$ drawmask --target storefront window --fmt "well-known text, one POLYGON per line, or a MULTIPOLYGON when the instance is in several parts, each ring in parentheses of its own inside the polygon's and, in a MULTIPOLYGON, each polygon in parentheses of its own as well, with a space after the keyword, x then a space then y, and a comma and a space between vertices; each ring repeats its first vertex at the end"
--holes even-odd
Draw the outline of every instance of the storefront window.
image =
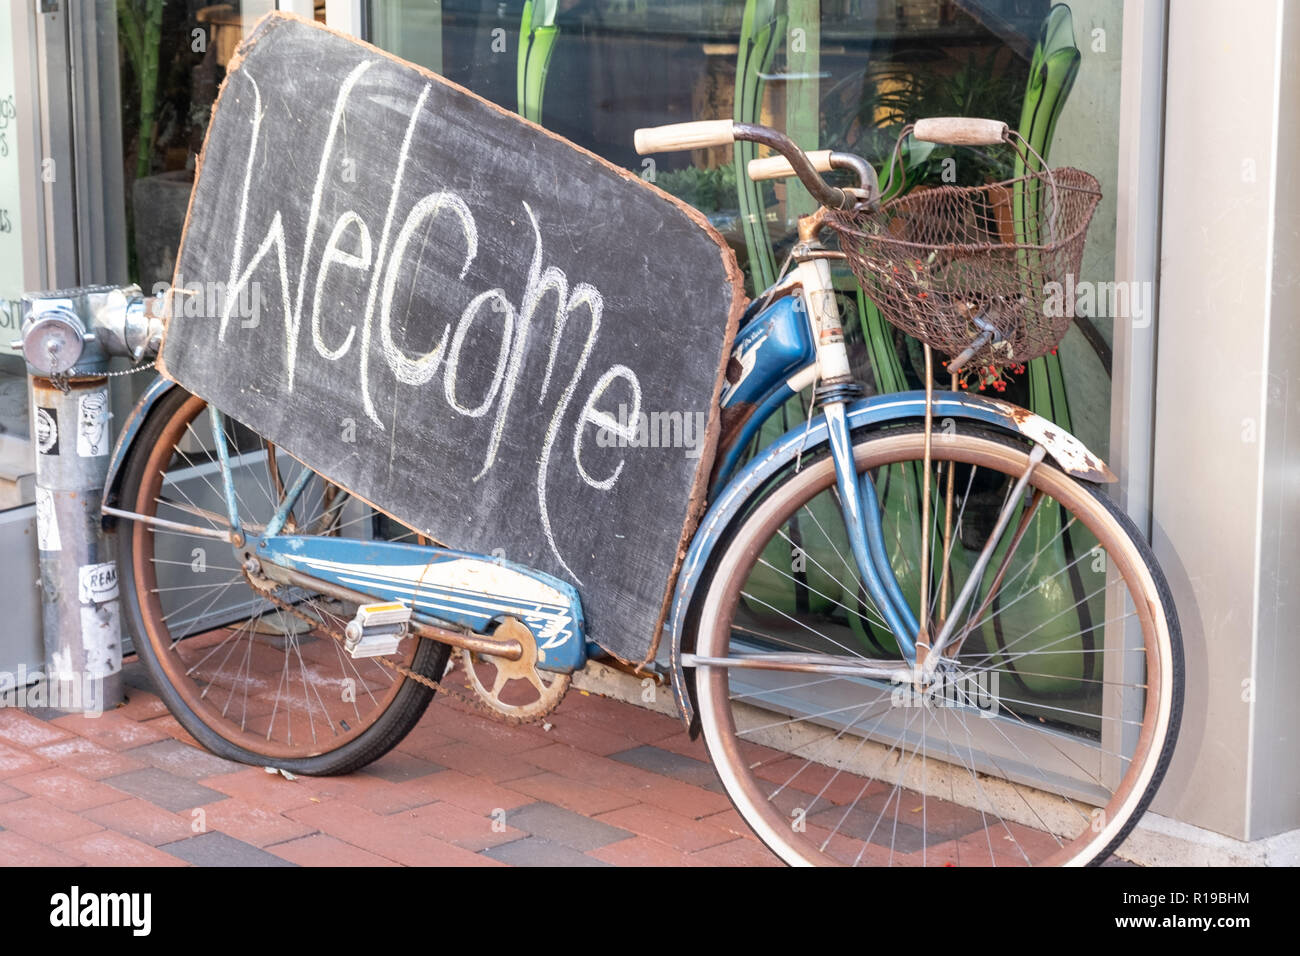
MULTIPOLYGON (((27 385, 23 360, 5 346, 18 336, 21 320, 20 300, 26 286, 26 266, 31 242, 22 207, 26 190, 20 158, 24 150, 30 150, 31 104, 18 90, 18 49, 24 38, 14 28, 16 19, 7 8, 0 11, 0 511, 29 503, 31 459, 27 420, 27 385)), ((0 518, 0 537, 5 532, 0 518)))
POLYGON ((237 46, 259 17, 276 8, 274 0, 244 0, 215 4, 193 0, 123 0, 117 4, 123 155, 130 277, 151 293, 160 283, 170 283, 193 180, 197 156, 201 150, 210 112, 230 59, 237 46))
MULTIPOLYGON (((957 115, 999 118, 1021 132, 1051 163, 1080 165, 1097 175, 1108 198, 1094 223, 1083 280, 1104 282, 1112 277, 1121 0, 1090 0, 1056 8, 1047 0, 777 0, 637 2, 633 0, 442 1, 368 0, 369 39, 400 56, 413 60, 639 174, 705 212, 736 252, 753 291, 770 285, 794 236, 795 220, 813 205, 799 184, 753 184, 737 172, 755 151, 748 145, 650 157, 637 157, 632 145, 635 128, 697 119, 730 118, 782 128, 805 148, 855 151, 883 168, 905 123, 924 116, 957 115)), ((1109 416, 1109 321, 1085 314, 1054 356, 1008 378, 996 393, 1072 427, 1086 443, 1105 455, 1109 416)), ((905 151, 910 189, 947 183, 967 186, 1011 177, 1014 157, 1007 149, 963 150, 912 145, 905 151)), ((848 324, 862 378, 880 391, 920 386, 921 353, 917 342, 886 329, 890 355, 864 314, 848 324)), ((845 309, 856 316, 859 301, 851 280, 844 275, 845 309)), ((971 376, 966 387, 978 390, 982 382, 971 376)))

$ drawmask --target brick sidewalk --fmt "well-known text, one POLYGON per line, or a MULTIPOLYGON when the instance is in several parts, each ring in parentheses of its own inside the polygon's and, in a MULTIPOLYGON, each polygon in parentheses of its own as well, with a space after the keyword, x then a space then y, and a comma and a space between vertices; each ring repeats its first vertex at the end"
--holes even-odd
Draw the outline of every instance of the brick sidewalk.
POLYGON ((504 726, 438 696, 418 726, 389 755, 350 777, 291 779, 220 759, 197 747, 152 691, 139 663, 127 662, 127 705, 97 719, 0 708, 0 865, 646 865, 780 865, 749 832, 725 797, 700 742, 690 742, 676 719, 573 689, 550 719, 551 729, 504 726))

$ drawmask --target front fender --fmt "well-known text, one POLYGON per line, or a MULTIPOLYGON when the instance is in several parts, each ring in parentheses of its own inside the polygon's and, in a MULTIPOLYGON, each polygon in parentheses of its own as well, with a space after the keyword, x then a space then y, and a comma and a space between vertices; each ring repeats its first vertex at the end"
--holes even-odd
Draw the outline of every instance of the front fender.
MULTIPOLYGON (((716 544, 729 524, 741 512, 752 494, 801 453, 812 453, 829 442, 825 417, 819 416, 806 425, 800 424, 762 451, 736 474, 711 504, 695 534, 679 575, 668 621, 674 694, 683 719, 689 728, 694 721, 693 690, 687 687, 681 661, 682 639, 695 594, 716 544)), ((1018 406, 995 398, 952 392, 934 392, 933 416, 936 430, 942 430, 944 419, 980 422, 1022 436, 1044 446, 1049 457, 1065 472, 1082 480, 1102 483, 1116 480, 1108 468, 1080 442, 1054 423, 1018 406)), ((847 415, 849 429, 925 418, 924 391, 882 394, 850 404, 847 415)))
POLYGON ((172 389, 179 387, 176 383, 160 376, 150 383, 125 421, 113 450, 104 489, 102 503, 112 507, 120 507, 119 493, 123 475, 123 466, 146 419, 158 401, 172 389))

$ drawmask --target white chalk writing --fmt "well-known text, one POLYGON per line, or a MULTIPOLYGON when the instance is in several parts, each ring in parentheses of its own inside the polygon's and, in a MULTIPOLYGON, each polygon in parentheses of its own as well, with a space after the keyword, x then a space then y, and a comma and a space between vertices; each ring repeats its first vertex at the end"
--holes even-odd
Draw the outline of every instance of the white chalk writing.
MULTIPOLYGON (((265 110, 259 86, 245 68, 243 72, 253 99, 251 140, 240 194, 225 303, 219 318, 218 339, 227 339, 234 302, 273 250, 283 322, 285 389, 294 391, 305 293, 311 283, 308 337, 312 351, 328 362, 355 361, 361 409, 377 429, 387 429, 374 404, 370 367, 373 339, 383 363, 398 383, 425 386, 442 370, 442 395, 450 411, 469 419, 485 418, 495 410, 476 482, 491 470, 509 427, 522 370, 534 332, 550 335, 545 372, 535 397, 538 404, 554 403, 537 461, 536 484, 538 516, 553 555, 576 582, 582 583, 565 561, 553 534, 547 490, 553 455, 599 336, 604 301, 598 289, 587 283, 572 284, 563 270, 546 264, 542 228, 528 202, 522 203, 533 238, 533 250, 518 307, 502 287, 474 294, 457 319, 447 322, 429 349, 412 355, 398 342, 395 300, 399 284, 416 274, 433 229, 437 248, 464 250, 456 280, 464 280, 479 252, 479 228, 469 205, 455 192, 440 189, 418 198, 402 216, 398 204, 414 135, 431 88, 425 85, 408 117, 377 242, 363 216, 350 208, 338 213, 322 246, 317 241, 339 130, 345 129, 349 98, 375 61, 362 62, 351 71, 337 94, 319 162, 306 223, 296 283, 291 282, 284 214, 277 208, 253 255, 245 259, 251 191, 265 110), (352 270, 369 281, 365 306, 345 331, 334 329, 328 341, 321 317, 327 313, 327 279, 337 270, 352 270), (489 381, 479 394, 467 394, 461 371, 468 360, 478 372, 480 356, 466 353, 485 335, 496 336, 496 353, 489 381), (576 353, 576 362, 563 388, 552 398, 555 370, 576 353), (570 333, 570 317, 586 316, 570 333)), ((595 491, 609 492, 624 471, 624 458, 603 477, 593 476, 583 462, 584 432, 588 427, 622 433, 626 427, 597 405, 616 384, 630 392, 634 409, 641 407, 641 385, 633 369, 616 363, 600 372, 588 391, 572 428, 570 465, 578 478, 595 491)))

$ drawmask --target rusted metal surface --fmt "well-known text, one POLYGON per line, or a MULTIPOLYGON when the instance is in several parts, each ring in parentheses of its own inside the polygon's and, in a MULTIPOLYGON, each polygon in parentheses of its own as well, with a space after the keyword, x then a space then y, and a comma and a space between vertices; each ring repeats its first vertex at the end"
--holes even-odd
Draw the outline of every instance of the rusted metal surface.
POLYGON ((972 401, 982 402, 995 408, 1015 425, 1020 432, 1037 443, 1044 445, 1055 462, 1064 470, 1074 476, 1098 483, 1115 482, 1117 478, 1101 458, 1093 453, 1079 440, 1051 421, 1015 404, 991 397, 969 396, 972 401))
POLYGON ((508 616, 496 632, 521 648, 521 655, 516 659, 487 655, 489 664, 494 667, 493 684, 489 687, 484 681, 480 670, 484 663, 473 651, 463 650, 464 667, 472 690, 496 712, 523 719, 535 719, 550 713, 562 700, 570 684, 571 673, 548 673, 545 680, 538 668, 539 652, 535 638, 526 626, 516 618, 508 616), (537 696, 531 700, 519 700, 516 692, 507 699, 506 690, 509 685, 521 680, 531 685, 537 696))
MULTIPOLYGON (((867 208, 831 213, 825 223, 838 233, 848 261, 863 289, 892 324, 964 365, 999 366, 1025 362, 1050 352, 1069 329, 1072 310, 1050 308, 1053 291, 1079 272, 1087 229, 1102 193, 1094 176, 1073 168, 1049 169, 1041 163, 1015 180, 969 187, 946 186, 908 193, 874 210, 867 208)), ((1017 148, 1026 161, 1028 145, 1021 141, 1017 148)))
MULTIPOLYGON (((467 630, 448 628, 414 618, 410 623, 411 630, 420 637, 508 660, 517 660, 524 652, 518 640, 499 641, 467 630)), ((324 581, 282 566, 266 564, 261 567, 268 577, 281 583, 305 588, 357 603, 370 603, 374 597, 333 583, 324 581)))

